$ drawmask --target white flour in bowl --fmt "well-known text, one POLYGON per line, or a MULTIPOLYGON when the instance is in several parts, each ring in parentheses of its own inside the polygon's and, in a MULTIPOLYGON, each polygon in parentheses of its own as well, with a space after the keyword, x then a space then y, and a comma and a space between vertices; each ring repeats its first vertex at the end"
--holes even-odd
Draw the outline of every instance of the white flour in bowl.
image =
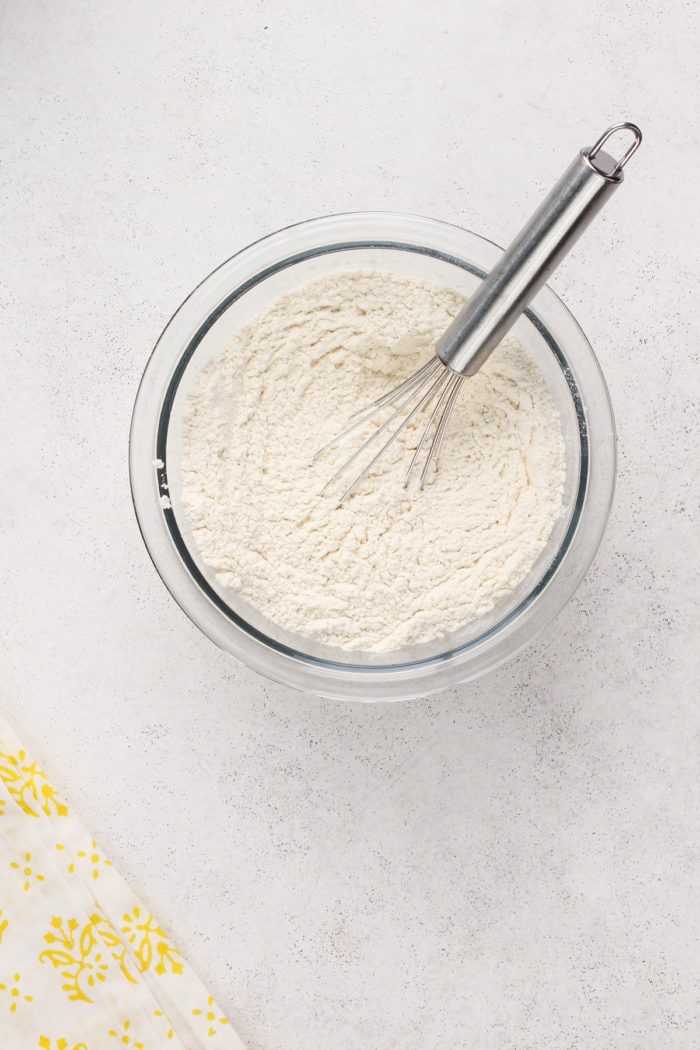
POLYGON ((477 376, 465 381, 442 451, 439 470, 423 491, 403 488, 404 473, 426 421, 420 418, 397 441, 373 474, 340 509, 336 506, 338 491, 320 498, 323 483, 373 429, 372 424, 310 466, 312 455, 345 427, 349 416, 410 374, 433 355, 434 343, 464 302, 456 292, 407 276, 360 271, 324 277, 278 299, 212 360, 195 381, 186 406, 183 435, 183 502, 200 555, 224 586, 234 590, 282 628, 349 650, 386 652, 448 634, 486 612, 523 580, 542 550, 560 510, 564 468, 564 445, 557 410, 541 375, 515 340, 506 338, 477 376))

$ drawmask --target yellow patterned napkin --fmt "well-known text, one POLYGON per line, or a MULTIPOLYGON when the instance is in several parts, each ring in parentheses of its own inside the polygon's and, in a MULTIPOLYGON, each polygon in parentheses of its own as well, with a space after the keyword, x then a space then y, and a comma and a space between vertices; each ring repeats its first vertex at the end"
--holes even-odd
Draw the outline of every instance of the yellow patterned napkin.
POLYGON ((154 918, 138 900, 0 718, 0 1048, 8 1050, 245 1050, 242 1043, 212 998, 154 918))

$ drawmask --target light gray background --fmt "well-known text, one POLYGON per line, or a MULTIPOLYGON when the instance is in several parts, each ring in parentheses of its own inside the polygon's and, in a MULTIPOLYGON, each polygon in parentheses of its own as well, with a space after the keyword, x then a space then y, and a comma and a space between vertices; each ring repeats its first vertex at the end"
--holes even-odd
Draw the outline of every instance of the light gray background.
POLYGON ((159 915, 221 1001, 251 1050, 482 1048, 695 1048, 700 1042, 698 858, 698 270, 697 4, 430 1, 250 2, 7 0, 2 13, 2 381, 0 417, 1 708, 126 875, 159 915), (352 706, 301 695, 266 682, 216 650, 175 607, 148 561, 133 518, 127 476, 127 429, 139 375, 162 326, 189 290, 219 262, 264 233, 314 215, 358 208, 405 210, 450 220, 505 243, 577 150, 614 119, 637 119, 647 136, 623 188, 552 282, 590 336, 608 378, 620 432, 620 478, 610 526, 594 567, 571 604, 532 649, 487 679, 427 701, 395 706, 352 706))

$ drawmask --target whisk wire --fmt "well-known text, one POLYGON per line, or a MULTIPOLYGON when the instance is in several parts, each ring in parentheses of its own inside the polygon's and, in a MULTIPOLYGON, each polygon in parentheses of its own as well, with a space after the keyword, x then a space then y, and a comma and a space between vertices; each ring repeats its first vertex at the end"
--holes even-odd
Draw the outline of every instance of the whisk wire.
POLYGON ((420 384, 422 380, 438 371, 438 367, 440 363, 439 359, 433 358, 414 373, 395 387, 388 391, 369 405, 355 413, 350 417, 351 419, 364 413, 370 409, 374 409, 382 407, 396 400, 404 391, 412 388, 420 384))
MULTIPOLYGON (((312 464, 325 453, 358 429, 366 422, 375 416, 378 411, 395 402, 403 393, 410 392, 410 395, 404 404, 408 403, 413 395, 416 387, 420 386, 430 378, 438 369, 440 362, 431 361, 417 372, 380 398, 356 412, 350 418, 356 421, 335 437, 315 453, 311 460, 312 464)), ((389 424, 395 417, 396 413, 387 420, 389 424)), ((400 406, 398 412, 402 411, 400 406)))
MULTIPOLYGON (((418 385, 411 390, 390 415, 360 446, 339 468, 326 484, 321 491, 321 495, 325 494, 338 478, 352 465, 381 434, 385 432, 411 402, 414 398, 430 381, 431 376, 426 374, 418 385)), ((362 422, 375 415, 377 410, 375 409, 362 422)), ((326 447, 330 447, 337 442, 333 441, 326 447)), ((349 430, 356 429, 356 425, 349 430)), ((347 432, 339 437, 346 436, 347 432)))
MULTIPOLYGON (((443 383, 444 375, 439 375, 431 384, 427 390, 410 411, 406 417, 371 460, 367 464, 349 487, 344 491, 338 502, 338 506, 342 505, 376 464, 385 454, 400 434, 418 413, 430 403, 443 383)), ((385 431, 390 423, 415 396, 415 392, 402 402, 400 408, 395 411, 387 422, 374 433, 363 445, 340 469, 333 480, 341 475, 375 439, 381 432, 385 431)), ((430 376, 419 388, 420 392, 430 381, 430 376)))
POLYGON ((431 431, 433 424, 450 392, 451 385, 449 379, 444 384, 441 392, 433 408, 425 428, 418 444, 414 452, 404 479, 404 488, 408 487, 410 479, 419 457, 431 431))
POLYGON ((323 487, 320 494, 324 496, 338 480, 386 433, 385 441, 341 495, 337 503, 339 507, 343 504, 386 453, 399 436, 421 411, 428 409, 434 401, 428 420, 414 451, 404 479, 404 489, 408 485, 429 439, 433 435, 420 476, 419 485, 423 489, 431 463, 437 471, 438 458, 446 430, 464 377, 451 371, 437 358, 433 358, 412 375, 371 404, 353 415, 355 422, 325 445, 314 455, 312 462, 353 433, 384 410, 391 408, 390 414, 340 466, 323 487), (386 434, 398 419, 398 424, 392 432, 386 434))
POLYGON ((434 468, 437 473, 439 457, 447 428, 465 377, 455 374, 447 384, 452 387, 445 408, 438 425, 435 437, 430 449, 421 473, 419 483, 420 491, 424 488, 431 462, 434 463, 434 468))

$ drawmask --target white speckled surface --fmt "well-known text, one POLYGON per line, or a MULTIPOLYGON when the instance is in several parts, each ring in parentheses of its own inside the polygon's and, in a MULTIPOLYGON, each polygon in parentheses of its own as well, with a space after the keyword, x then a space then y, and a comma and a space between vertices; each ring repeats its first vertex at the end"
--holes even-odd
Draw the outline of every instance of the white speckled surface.
POLYGON ((3 206, 0 562, 3 576, 1 708, 209 981, 252 1050, 483 1048, 496 1050, 696 1048, 700 1042, 698 771, 698 242, 697 5, 684 3, 406 2, 397 16, 373 2, 129 3, 37 2, 8 5, 2 19, 3 158, 0 179, 3 206), (620 481, 609 529, 594 568, 568 609, 528 653, 477 685, 411 705, 367 707, 320 701, 265 682, 218 652, 183 616, 154 574, 135 525, 128 491, 127 440, 131 404, 146 356, 166 319, 196 282, 229 254, 267 232, 314 214, 362 208, 407 210, 452 220, 504 243, 582 143, 615 118, 637 119, 647 135, 626 185, 552 282, 591 337, 609 381, 620 433, 620 481))

